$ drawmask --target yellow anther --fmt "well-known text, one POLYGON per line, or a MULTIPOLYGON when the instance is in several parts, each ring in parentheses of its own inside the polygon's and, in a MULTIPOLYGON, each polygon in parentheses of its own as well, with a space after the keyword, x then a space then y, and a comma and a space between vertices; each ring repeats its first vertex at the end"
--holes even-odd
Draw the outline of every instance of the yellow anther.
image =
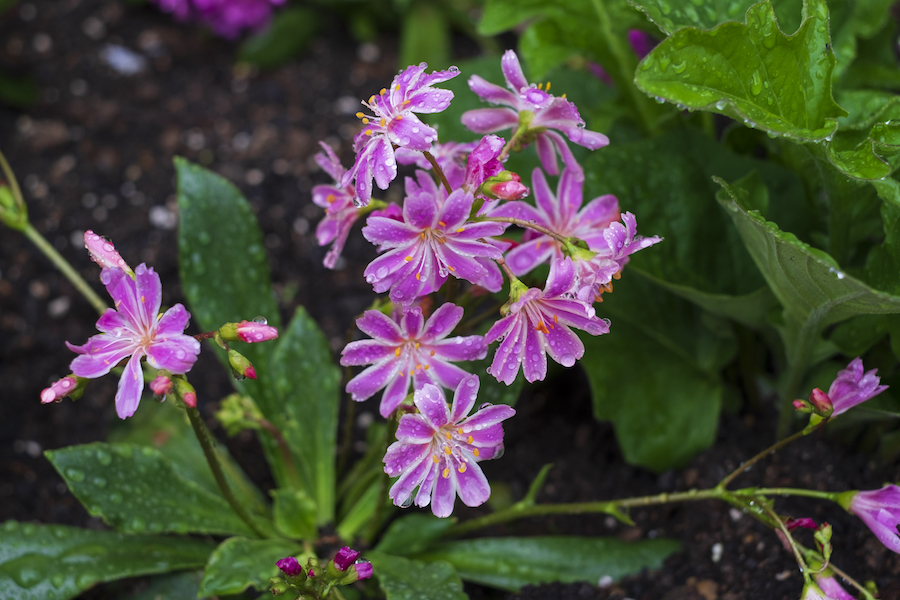
POLYGON ((413 259, 414 258, 410 256, 406 256, 404 260, 407 262, 411 262, 413 259))
POLYGON ((424 240, 425 238, 425 233, 423 232, 420 233, 420 238, 424 240))
POLYGON ((564 93, 560 96, 564 99, 566 98, 566 94, 564 93))
MULTIPOLYGON (((469 435, 467 438, 467 443, 471 444, 474 440, 473 436, 469 435)), ((462 430, 460 430, 460 433, 462 433, 462 430)))
POLYGON ((542 242, 542 240, 538 240, 536 243, 536 245, 535 249, 538 250, 540 249, 542 242))
POLYGON ((438 463, 439 461, 439 459, 437 455, 433 455, 432 458, 432 459, 434 463, 438 463))
POLYGON ((407 105, 411 103, 411 100, 407 99, 408 100, 404 100, 401 104, 403 106, 407 105))
POLYGON ((395 90, 399 90, 400 88, 400 84, 395 84, 394 89, 395 90))
POLYGON ((144 303, 145 303, 145 297, 143 294, 141 297, 141 302, 144 303))
POLYGON ((385 118, 381 118, 379 123, 381 127, 385 127, 386 123, 386 119, 385 118))
POLYGON ((473 449, 473 454, 475 457, 479 457, 480 456, 480 452, 478 448, 474 448, 476 449, 473 449))
POLYGON ((449 478, 450 470, 449 468, 444 468, 442 475, 444 479, 449 478))
POLYGON ((555 323, 559 324, 558 323, 558 316, 556 315, 553 316, 554 322, 555 323))
POLYGON ((551 87, 551 82, 548 81, 546 85, 545 91, 549 92, 551 87))
POLYGON ((370 136, 374 133, 373 132, 372 130, 366 130, 365 133, 365 135, 370 136))
POLYGON ((375 95, 372 95, 369 100, 369 104, 373 104, 375 100, 375 95))
POLYGON ((621 271, 618 271, 613 275, 613 279, 618 280, 621 278, 621 271))
POLYGON ((451 272, 455 272, 456 269, 453 266, 449 265, 448 264, 448 268, 451 272))
POLYGON ((458 472, 461 473, 461 474, 466 472, 467 467, 465 463, 462 463, 458 468, 458 472))
POLYGON ((367 118, 363 118, 362 121, 362 122, 364 125, 368 125, 370 122, 371 121, 367 118))
POLYGON ((422 365, 421 364, 417 364, 416 367, 416 369, 422 369, 422 365))
POLYGON ((431 352, 430 350, 430 355, 433 356, 435 355, 435 351, 433 349, 431 352))
POLYGON ((356 113, 356 117, 362 119, 364 118, 364 113, 360 111, 356 113))
MULTIPOLYGON (((449 456, 452 452, 450 448, 449 447, 445 447, 444 450, 445 454, 449 456)), ((449 433, 448 436, 449 438, 449 433)))
POLYGON ((421 280, 421 276, 420 273, 416 273, 416 277, 417 281, 420 281, 421 280))
POLYGON ((460 428, 462 427, 458 428, 458 434, 460 434, 460 435, 464 433, 462 428, 460 428))
POLYGON ((395 353, 395 357, 399 357, 401 353, 401 348, 399 347, 398 346, 395 350, 394 355, 395 353))
POLYGON ((403 116, 401 115, 397 115, 395 118, 395 120, 400 121, 398 120, 402 120, 403 116))
POLYGON ((418 350, 420 346, 420 344, 421 343, 417 342, 415 344, 415 349, 418 350))
POLYGON ((537 86, 539 90, 542 90, 543 88, 543 83, 538 83, 538 86, 537 86))
POLYGON ((463 227, 456 229, 456 233, 460 233, 464 231, 465 229, 463 227))
POLYGON ((439 221, 438 224, 443 227, 446 227, 446 223, 442 221, 439 221))
POLYGON ((427 364, 423 366, 424 370, 428 370, 429 368, 429 364, 428 366, 427 364))
POLYGON ((385 88, 382 88, 378 94, 383 96, 387 91, 385 88))
POLYGON ((326 202, 330 203, 334 203, 336 200, 336 196, 333 194, 329 194, 326 198, 326 202))
POLYGON ((549 334, 549 331, 543 322, 544 321, 539 321, 535 327, 535 330, 539 331, 545 334, 549 334))

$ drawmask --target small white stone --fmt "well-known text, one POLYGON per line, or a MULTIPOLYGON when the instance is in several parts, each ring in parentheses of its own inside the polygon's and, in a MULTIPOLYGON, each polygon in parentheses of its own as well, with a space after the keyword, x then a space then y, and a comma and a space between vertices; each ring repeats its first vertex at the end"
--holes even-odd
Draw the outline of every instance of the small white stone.
POLYGON ((723 553, 723 545, 720 543, 715 543, 711 548, 711 558, 712 562, 717 563, 721 560, 723 553))

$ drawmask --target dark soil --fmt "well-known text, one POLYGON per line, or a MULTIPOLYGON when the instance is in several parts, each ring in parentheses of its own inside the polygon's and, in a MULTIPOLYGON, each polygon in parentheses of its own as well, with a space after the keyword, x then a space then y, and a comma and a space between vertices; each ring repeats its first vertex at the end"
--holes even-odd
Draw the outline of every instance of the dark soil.
MULTIPOLYGON (((151 8, 97 0, 37 0, 20 4, 0 18, 0 70, 32 76, 41 88, 41 100, 25 111, 0 107, 0 144, 24 188, 33 224, 90 282, 97 282, 98 270, 82 248, 81 235, 89 228, 113 240, 129 263, 148 262, 162 275, 167 305, 183 300, 177 281, 173 155, 181 155, 212 168, 236 184, 250 200, 260 220, 284 314, 305 305, 338 350, 353 319, 374 297, 360 273, 375 251, 358 235, 351 236, 343 269, 328 271, 313 235, 321 211, 310 202, 310 187, 327 179, 311 160, 321 138, 339 146, 348 165, 358 100, 381 88, 396 71, 396 40, 390 37, 359 47, 335 24, 325 29, 306 55, 287 66, 263 74, 234 67, 232 45, 177 24, 151 8), (104 49, 121 44, 144 58, 145 70, 129 77, 117 73, 100 58, 104 49)), ((66 373, 72 356, 62 342, 83 343, 94 331, 95 313, 62 275, 20 234, 4 228, 0 237, 0 375, 4 390, 0 413, 0 521, 12 519, 102 528, 70 494, 41 451, 104 439, 116 419, 112 403, 116 383, 110 378, 94 383, 81 401, 42 406, 39 391, 66 373)), ((770 531, 721 503, 703 502, 635 510, 636 527, 625 527, 604 516, 542 518, 508 525, 491 533, 612 535, 629 540, 666 536, 681 540, 684 549, 670 558, 661 571, 642 574, 602 588, 596 583, 536 586, 511 595, 467 585, 472 598, 656 600, 774 600, 798 598, 802 582, 792 558, 770 531)), ((770 412, 723 416, 717 444, 684 469, 658 475, 623 464, 611 427, 592 420, 586 379, 575 369, 524 396, 508 429, 506 456, 484 466, 495 487, 518 499, 544 463, 555 463, 540 501, 587 501, 708 487, 771 441, 775 423, 770 412)), ((899 477, 896 469, 820 436, 800 441, 741 477, 739 485, 795 485, 821 489, 876 488, 899 477)), ((862 579, 875 579, 885 599, 899 598, 900 557, 886 550, 858 520, 822 503, 785 499, 778 511, 834 524, 836 564, 862 579)), ((198 365, 200 399, 207 416, 229 387, 228 380, 205 354, 198 365)), ((253 440, 240 438, 230 446, 251 474, 266 472, 253 440)), ((107 597, 101 589, 88 593, 91 598, 107 597)))

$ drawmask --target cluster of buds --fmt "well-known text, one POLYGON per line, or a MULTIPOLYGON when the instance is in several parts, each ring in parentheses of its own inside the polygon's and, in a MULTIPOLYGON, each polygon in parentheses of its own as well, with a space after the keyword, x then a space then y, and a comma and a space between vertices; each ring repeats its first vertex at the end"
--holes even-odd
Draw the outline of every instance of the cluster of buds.
POLYGON ((270 590, 274 596, 285 596, 293 600, 318 600, 327 598, 331 590, 336 587, 346 586, 371 577, 374 571, 370 562, 359 559, 360 552, 344 546, 337 553, 333 560, 329 561, 323 569, 316 558, 310 558, 303 567, 295 557, 286 557, 275 563, 283 574, 270 579, 270 590))

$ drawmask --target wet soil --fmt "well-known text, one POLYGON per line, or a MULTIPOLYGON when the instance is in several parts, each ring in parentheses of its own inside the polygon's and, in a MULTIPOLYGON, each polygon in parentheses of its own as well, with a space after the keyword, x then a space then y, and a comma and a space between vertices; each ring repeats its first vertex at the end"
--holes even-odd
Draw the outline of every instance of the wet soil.
MULTIPOLYGON (((321 211, 310 202, 310 187, 327 179, 311 161, 319 139, 335 145, 348 165, 358 102, 388 82, 396 70, 396 40, 387 36, 365 45, 355 44, 337 22, 327 25, 304 57, 276 70, 260 72, 233 66, 234 46, 175 23, 150 7, 100 0, 36 0, 22 3, 0 17, 0 70, 34 77, 41 99, 25 110, 0 106, 0 145, 24 188, 33 225, 91 282, 97 282, 97 269, 81 246, 82 233, 89 228, 113 240, 128 262, 152 264, 162 277, 166 305, 183 300, 177 281, 176 211, 172 157, 180 155, 211 168, 236 184, 251 202, 263 230, 274 281, 285 316, 301 304, 317 319, 336 351, 344 344, 345 330, 374 297, 360 273, 375 251, 358 235, 352 234, 338 271, 325 270, 313 233, 321 211), (131 76, 117 72, 103 57, 126 47, 142 69, 131 76)), ((81 401, 42 406, 39 391, 68 372, 69 354, 62 342, 83 343, 93 332, 96 314, 62 275, 19 233, 4 229, 0 235, 0 488, 0 521, 12 519, 102 528, 69 493, 41 451, 104 439, 116 419, 112 403, 116 383, 110 378, 95 383, 81 401)), ((684 549, 667 560, 663 568, 611 584, 604 582, 530 587, 514 595, 467 584, 471 598, 638 600, 792 600, 799 597, 802 580, 791 557, 769 530, 721 503, 701 502, 634 510, 635 527, 626 527, 605 516, 557 517, 529 520, 496 528, 490 533, 507 535, 544 534, 611 535, 630 540, 667 536, 680 540, 684 549)), ((555 464, 539 501, 576 502, 708 487, 771 441, 775 415, 766 411, 724 415, 716 444, 685 468, 659 475, 623 464, 611 426, 592 420, 585 376, 573 368, 524 396, 507 431, 507 455, 484 465, 494 487, 518 499, 545 462, 555 464)), ((741 477, 740 485, 795 485, 821 489, 875 488, 897 477, 897 468, 820 436, 810 436, 741 477)), ((785 499, 778 511, 834 524, 835 562, 850 573, 877 581, 884 599, 899 598, 900 557, 886 550, 859 521, 823 503, 785 499)), ((230 383, 205 354, 196 366, 207 417, 230 383)), ((258 448, 249 436, 231 443, 232 450, 250 473, 266 473, 258 448)), ((85 596, 106 598, 101 588, 85 596)))

